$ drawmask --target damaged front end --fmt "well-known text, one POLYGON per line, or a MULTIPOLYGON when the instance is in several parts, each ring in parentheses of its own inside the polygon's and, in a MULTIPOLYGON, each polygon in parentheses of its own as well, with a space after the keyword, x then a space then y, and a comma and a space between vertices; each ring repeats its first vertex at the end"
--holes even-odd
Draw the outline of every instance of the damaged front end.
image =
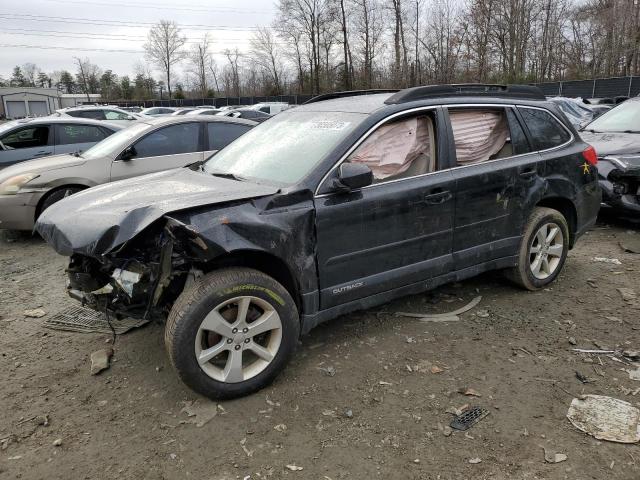
POLYGON ((67 271, 69 295, 84 305, 96 310, 109 312, 121 318, 126 317, 152 319, 162 319, 166 316, 176 298, 189 282, 201 275, 200 271, 194 268, 191 259, 198 255, 192 251, 207 248, 195 234, 191 235, 187 226, 169 218, 165 221, 164 228, 150 228, 144 237, 135 242, 126 243, 115 252, 97 257, 87 256, 83 254, 72 254, 67 271))
POLYGON ((599 159, 598 168, 603 195, 603 202, 608 206, 629 213, 640 214, 640 154, 631 155, 627 154, 624 155, 611 155, 603 157, 599 159))

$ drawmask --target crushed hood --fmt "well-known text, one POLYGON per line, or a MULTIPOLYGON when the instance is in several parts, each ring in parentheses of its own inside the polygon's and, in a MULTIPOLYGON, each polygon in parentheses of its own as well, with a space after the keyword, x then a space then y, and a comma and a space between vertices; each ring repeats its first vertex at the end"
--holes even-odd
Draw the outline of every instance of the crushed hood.
POLYGON ((40 215, 35 228, 59 254, 69 256, 75 253, 96 256, 106 254, 135 236, 157 219, 168 213, 190 208, 270 195, 279 191, 276 187, 261 185, 249 182, 216 177, 186 168, 181 168, 120 181, 92 188, 69 197, 53 205, 40 215))
POLYGON ((608 155, 625 154, 635 154, 640 153, 640 134, 624 133, 594 133, 583 131, 579 133, 583 140, 594 147, 599 157, 603 157, 608 155))

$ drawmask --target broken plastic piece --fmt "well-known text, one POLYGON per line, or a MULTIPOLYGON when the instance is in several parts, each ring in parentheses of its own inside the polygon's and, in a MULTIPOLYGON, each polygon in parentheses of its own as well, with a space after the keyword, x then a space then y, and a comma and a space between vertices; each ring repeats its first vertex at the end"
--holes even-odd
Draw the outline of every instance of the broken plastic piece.
POLYGON ((483 297, 478 296, 466 305, 452 312, 440 314, 421 314, 402 312, 396 312, 395 316, 402 316, 421 319, 421 321, 430 322, 434 322, 457 321, 461 319, 458 316, 470 310, 480 303, 483 297))
POLYGON ((598 439, 621 443, 635 443, 640 442, 640 411, 627 402, 610 397, 597 395, 585 395, 580 398, 573 398, 566 417, 576 428, 598 439))
POLYGON ((491 413, 487 410, 476 406, 466 411, 454 418, 450 424, 451 428, 461 431, 465 431, 467 430, 491 413))
POLYGON ((133 296, 133 288, 136 283, 140 281, 141 275, 140 273, 133 272, 125 270, 118 268, 113 271, 112 277, 120 288, 124 291, 131 297, 133 296))

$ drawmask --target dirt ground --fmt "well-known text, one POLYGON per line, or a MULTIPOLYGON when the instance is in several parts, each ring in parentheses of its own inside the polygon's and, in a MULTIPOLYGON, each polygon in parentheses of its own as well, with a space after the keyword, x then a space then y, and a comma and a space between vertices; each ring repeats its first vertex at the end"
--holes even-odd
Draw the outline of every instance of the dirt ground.
POLYGON ((640 479, 640 446, 597 441, 574 428, 565 417, 572 397, 585 393, 602 394, 640 405, 639 381, 630 380, 622 365, 604 356, 588 358, 571 352, 573 339, 578 347, 640 349, 640 301, 624 302, 616 287, 634 288, 640 295, 640 255, 623 252, 618 242, 627 235, 640 235, 639 227, 609 219, 589 232, 571 253, 562 276, 549 290, 531 293, 512 287, 497 272, 344 317, 322 325, 303 338, 293 362, 271 387, 249 397, 216 405, 191 392, 178 379, 165 356, 162 325, 152 324, 118 337, 111 369, 93 377, 89 374, 91 352, 106 347, 110 335, 71 333, 43 328, 45 318, 74 303, 64 292, 66 258, 59 257, 38 238, 0 239, 0 479, 19 479, 305 479, 386 478, 399 479, 640 479), (442 313, 463 305, 479 294, 483 301, 457 322, 429 323, 393 315, 399 311, 442 313), (450 411, 466 404, 484 406, 491 414, 466 432, 449 432, 450 411), (542 447, 568 456, 566 461, 554 464, 545 463, 542 447), (40 307, 48 313, 44 318, 25 318, 23 311, 40 307), (622 265, 594 262, 593 257, 618 258, 622 265), (467 396, 457 391, 470 388, 482 396, 467 396), (575 376, 578 371, 591 381, 583 385, 575 376))

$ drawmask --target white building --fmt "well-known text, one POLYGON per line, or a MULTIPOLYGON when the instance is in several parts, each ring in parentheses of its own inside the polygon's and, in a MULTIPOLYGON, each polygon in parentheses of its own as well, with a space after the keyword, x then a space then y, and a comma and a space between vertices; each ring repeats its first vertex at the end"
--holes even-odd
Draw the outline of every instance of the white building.
POLYGON ((87 102, 87 95, 81 94, 62 94, 55 88, 21 87, 0 87, 0 118, 5 118, 9 119, 50 115, 58 109, 78 105, 84 103, 95 103, 100 101, 100 94, 89 94, 90 100, 87 102))

